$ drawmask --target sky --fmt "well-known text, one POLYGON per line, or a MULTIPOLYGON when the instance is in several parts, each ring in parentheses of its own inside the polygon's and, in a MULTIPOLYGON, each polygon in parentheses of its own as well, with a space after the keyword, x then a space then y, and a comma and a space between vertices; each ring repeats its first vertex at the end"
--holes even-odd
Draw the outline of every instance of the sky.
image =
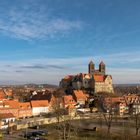
POLYGON ((0 0, 0 84, 14 84, 37 83, 46 83, 58 85, 60 80, 66 75, 71 74, 76 74, 81 72, 86 73, 89 71, 87 66, 90 60, 93 60, 97 69, 99 63, 103 60, 106 65, 106 73, 112 75, 114 84, 136 83, 140 83, 140 7, 140 0, 0 0))

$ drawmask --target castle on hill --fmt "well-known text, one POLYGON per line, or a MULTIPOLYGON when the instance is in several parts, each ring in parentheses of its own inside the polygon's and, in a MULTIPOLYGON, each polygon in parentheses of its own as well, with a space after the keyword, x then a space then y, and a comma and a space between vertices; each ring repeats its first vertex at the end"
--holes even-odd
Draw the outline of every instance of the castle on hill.
POLYGON ((88 73, 80 73, 76 75, 68 75, 63 78, 60 82, 60 87, 67 89, 80 90, 82 89, 87 90, 91 90, 95 93, 99 93, 103 92, 110 93, 114 93, 112 81, 112 76, 106 74, 106 67, 103 61, 101 61, 99 65, 99 69, 95 69, 95 63, 94 65, 93 61, 89 61, 91 62, 88 65, 88 73))

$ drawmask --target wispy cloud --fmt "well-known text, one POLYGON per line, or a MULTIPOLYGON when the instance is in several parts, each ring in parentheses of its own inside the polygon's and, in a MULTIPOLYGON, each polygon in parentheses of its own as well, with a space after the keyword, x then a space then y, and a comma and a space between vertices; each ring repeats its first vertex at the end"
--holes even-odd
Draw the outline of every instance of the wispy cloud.
POLYGON ((139 76, 140 78, 140 73, 139 69, 132 68, 134 69, 130 68, 108 68, 108 73, 110 73, 113 77, 113 83, 124 84, 131 83, 129 84, 136 83, 140 83, 140 79, 139 76))
POLYGON ((42 65, 38 64, 34 64, 36 65, 28 65, 20 66, 20 68, 27 69, 51 69, 49 68, 54 69, 64 69, 64 67, 56 65, 46 65, 40 64, 42 65))
POLYGON ((17 81, 21 83, 31 82, 40 83, 46 83, 59 84, 59 82, 65 75, 70 74, 76 74, 81 72, 86 73, 87 73, 88 69, 88 62, 93 58, 97 69, 99 67, 97 66, 101 60, 105 60, 107 73, 108 74, 112 74, 114 83, 140 83, 139 77, 140 77, 139 67, 132 67, 133 63, 138 64, 139 64, 139 57, 136 57, 136 56, 138 52, 134 52, 132 53, 117 53, 112 55, 96 56, 94 58, 92 56, 88 57, 58 58, 35 59, 31 60, 18 61, 18 60, 9 62, 7 61, 0 62, 1 68, 0 66, 0 70, 1 80, 6 81, 6 80, 17 81), (117 65, 121 63, 124 63, 122 64, 126 66, 125 67, 117 65), (131 58, 130 62, 129 58, 131 58))
POLYGON ((54 11, 53 10, 46 6, 40 5, 38 7, 34 4, 34 0, 29 7, 26 2, 25 4, 24 2, 23 8, 11 7, 10 6, 8 7, 9 9, 4 15, 0 14, 0 32, 1 32, 12 37, 29 40, 34 39, 46 39, 49 37, 53 37, 56 35, 62 36, 76 29, 80 29, 82 26, 82 21, 76 20, 69 20, 68 18, 62 17, 64 18, 59 17, 55 17, 55 15, 50 11, 54 11))
POLYGON ((21 70, 17 70, 14 72, 19 73, 25 72, 26 71, 21 70))
POLYGON ((122 52, 114 54, 110 54, 110 55, 103 56, 104 59, 102 60, 105 60, 108 64, 109 66, 114 67, 118 67, 118 68, 120 67, 125 68, 123 67, 128 68, 133 68, 131 67, 136 68, 140 68, 139 64, 140 62, 140 56, 139 58, 140 52, 138 51, 134 51, 130 52, 123 52, 122 54, 122 52))

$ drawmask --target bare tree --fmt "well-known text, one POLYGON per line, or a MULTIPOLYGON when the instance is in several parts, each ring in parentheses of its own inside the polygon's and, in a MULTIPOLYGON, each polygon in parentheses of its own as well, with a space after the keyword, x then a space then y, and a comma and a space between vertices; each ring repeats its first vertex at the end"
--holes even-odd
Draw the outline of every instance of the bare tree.
POLYGON ((138 135, 139 134, 140 124, 140 104, 138 103, 133 103, 129 105, 130 110, 129 114, 130 112, 131 117, 134 121, 135 129, 135 134, 138 135))
POLYGON ((140 122, 140 113, 138 113, 134 115, 135 126, 136 134, 137 136, 139 134, 140 122))
POLYGON ((64 116, 63 120, 59 125, 61 136, 61 138, 65 139, 63 140, 68 140, 72 138, 72 137, 77 135, 78 129, 79 128, 75 126, 73 122, 73 120, 74 122, 73 117, 68 116, 64 116))
POLYGON ((59 136, 60 139, 67 140, 71 138, 71 136, 76 135, 77 133, 77 126, 76 128, 73 124, 73 121, 75 116, 72 116, 68 114, 68 110, 65 108, 63 106, 61 101, 61 97, 60 99, 58 98, 57 98, 55 103, 52 105, 52 109, 57 121, 57 123, 55 127, 56 131, 58 132, 59 136))
POLYGON ((53 113, 57 120, 57 124, 58 122, 59 124, 62 119, 64 114, 65 115, 66 114, 66 110, 65 109, 62 105, 61 102, 61 98, 56 98, 54 103, 52 105, 52 109, 53 113))
POLYGON ((109 134, 111 129, 112 124, 113 116, 112 108, 109 108, 107 113, 103 113, 103 116, 105 120, 107 128, 107 134, 109 134))
POLYGON ((110 133, 112 124, 114 113, 115 110, 114 109, 115 106, 114 105, 112 102, 111 98, 110 97, 110 102, 108 104, 104 103, 104 102, 103 98, 99 98, 98 102, 99 100, 98 104, 98 108, 101 114, 102 114, 105 121, 105 123, 107 127, 107 134, 109 134, 110 133))

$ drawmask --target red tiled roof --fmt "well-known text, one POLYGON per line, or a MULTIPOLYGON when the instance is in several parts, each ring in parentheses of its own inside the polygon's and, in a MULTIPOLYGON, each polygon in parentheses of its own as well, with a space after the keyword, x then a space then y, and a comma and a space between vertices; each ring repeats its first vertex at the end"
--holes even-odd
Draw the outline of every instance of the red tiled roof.
POLYGON ((31 108, 31 106, 30 102, 19 102, 19 108, 23 109, 27 109, 31 108))
POLYGON ((103 100, 107 103, 112 103, 123 102, 121 103, 125 102, 124 98, 122 97, 108 97, 103 100))
POLYGON ((125 95, 123 96, 127 104, 137 102, 139 102, 140 98, 138 95, 134 94, 129 94, 131 95, 125 95))
POLYGON ((0 106, 3 107, 3 102, 0 102, 0 106))
POLYGON ((67 104, 74 104, 75 102, 72 96, 70 95, 67 95, 63 96, 64 103, 67 104))
POLYGON ((4 113, 0 114, 0 116, 1 119, 8 118, 15 118, 15 116, 11 113, 4 113))
POLYGON ((6 95, 4 91, 2 90, 4 89, 0 89, 0 99, 5 99, 6 97, 6 95))
POLYGON ((64 77, 64 80, 71 80, 73 77, 73 75, 68 75, 64 77))
POLYGON ((4 89, 5 94, 8 96, 13 96, 13 92, 12 89, 4 89))
POLYGON ((35 100, 31 101, 32 108, 33 107, 44 107, 49 105, 48 102, 48 100, 35 100))
POLYGON ((1 87, 0 92, 0 99, 6 99, 7 96, 12 96, 13 94, 11 89, 2 89, 1 87))
POLYGON ((77 99, 83 98, 86 99, 86 97, 82 90, 74 90, 73 92, 77 99))
POLYGON ((94 75, 94 78, 95 82, 104 82, 104 76, 102 75, 94 75))
POLYGON ((4 100, 4 105, 8 105, 10 109, 11 108, 18 108, 19 106, 19 102, 14 100, 6 100, 5 102, 4 100))

